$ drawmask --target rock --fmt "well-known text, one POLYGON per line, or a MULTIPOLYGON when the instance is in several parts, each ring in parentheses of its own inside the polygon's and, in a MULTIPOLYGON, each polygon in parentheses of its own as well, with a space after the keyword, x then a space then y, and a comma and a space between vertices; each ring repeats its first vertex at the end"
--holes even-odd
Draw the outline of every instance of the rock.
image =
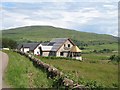
POLYGON ((80 85, 78 84, 74 86, 73 89, 85 90, 85 86, 84 85, 80 85))
POLYGON ((29 59, 33 56, 29 54, 28 57, 29 59))
POLYGON ((25 53, 25 55, 27 58, 29 54, 27 53, 25 53))
POLYGON ((65 86, 73 86, 73 81, 69 79, 65 78, 64 78, 63 82, 65 86))
POLYGON ((48 64, 44 63, 43 66, 45 70, 46 68, 46 70, 51 66, 48 64))
POLYGON ((58 76, 62 77, 63 76, 63 72, 60 72, 59 71, 58 76))

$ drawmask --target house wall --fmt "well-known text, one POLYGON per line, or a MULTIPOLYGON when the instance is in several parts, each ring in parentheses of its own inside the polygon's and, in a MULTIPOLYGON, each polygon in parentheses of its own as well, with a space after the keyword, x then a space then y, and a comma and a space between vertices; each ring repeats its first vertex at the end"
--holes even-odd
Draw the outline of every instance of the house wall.
POLYGON ((49 54, 49 56, 56 56, 56 52, 54 51, 50 51, 49 54))
POLYGON ((43 50, 42 56, 48 57, 50 52, 49 51, 45 51, 45 53, 43 50))
POLYGON ((25 53, 29 52, 29 48, 23 48, 23 50, 25 53))
POLYGON ((24 48, 23 47, 19 50, 23 52, 24 52, 24 48))
POLYGON ((20 51, 23 51, 23 48, 21 48, 20 51))
POLYGON ((68 52, 69 52, 73 45, 68 39, 60 48, 57 52, 56 55, 56 57, 67 57, 68 56, 68 52), (63 52, 63 56, 60 55, 60 52, 63 52), (71 47, 68 47, 68 43, 70 46, 71 47))
POLYGON ((40 50, 38 45, 34 50, 34 55, 40 55, 40 50))
POLYGON ((42 50, 42 56, 46 56, 44 57, 49 56, 50 56, 49 53, 50 55, 50 50, 51 50, 53 46, 41 46, 42 50))

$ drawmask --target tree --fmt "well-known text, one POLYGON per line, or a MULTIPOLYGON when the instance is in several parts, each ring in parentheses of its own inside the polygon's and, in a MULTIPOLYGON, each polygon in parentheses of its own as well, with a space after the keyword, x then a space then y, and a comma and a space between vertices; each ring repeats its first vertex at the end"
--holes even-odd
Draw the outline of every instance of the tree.
POLYGON ((8 48, 15 49, 17 46, 17 42, 11 39, 7 38, 2 38, 2 47, 4 48, 8 48))

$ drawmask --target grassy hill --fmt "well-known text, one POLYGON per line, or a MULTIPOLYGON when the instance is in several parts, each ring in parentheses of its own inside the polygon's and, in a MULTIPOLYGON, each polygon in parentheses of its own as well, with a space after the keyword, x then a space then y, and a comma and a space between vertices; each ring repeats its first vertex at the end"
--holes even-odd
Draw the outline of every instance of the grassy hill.
POLYGON ((78 41, 82 41, 86 42, 91 41, 108 42, 116 42, 117 40, 116 38, 110 35, 102 34, 89 33, 77 31, 76 30, 72 30, 60 28, 58 28, 50 26, 25 26, 27 27, 14 28, 16 29, 3 30, 2 33, 3 37, 8 38, 15 39, 13 40, 20 41, 48 41, 52 39, 53 38, 65 38, 63 37, 71 38, 78 41))

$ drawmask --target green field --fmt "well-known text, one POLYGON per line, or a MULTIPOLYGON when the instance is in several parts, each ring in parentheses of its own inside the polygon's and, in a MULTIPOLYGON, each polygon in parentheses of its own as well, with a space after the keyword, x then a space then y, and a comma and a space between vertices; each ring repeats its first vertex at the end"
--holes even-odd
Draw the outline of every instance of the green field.
POLYGON ((118 53, 118 43, 113 43, 111 44, 96 45, 90 45, 86 47, 84 47, 85 49, 84 48, 83 53, 89 53, 95 50, 98 51, 105 49, 108 49, 112 52, 109 52, 109 54, 113 53, 114 55, 114 52, 118 53))
MULTIPOLYGON (((108 60, 101 60, 101 58, 106 57, 101 54, 102 57, 96 58, 97 56, 97 54, 83 54, 83 57, 87 59, 82 62, 74 60, 70 60, 60 59, 59 58, 53 59, 41 57, 39 57, 42 61, 54 66, 63 72, 64 72, 65 76, 66 76, 71 79, 77 83, 87 85, 88 83, 95 82, 95 84, 99 85, 103 87, 114 87, 118 86, 118 65, 113 63, 112 62, 108 63, 108 60)), ((34 88, 45 87, 52 87, 53 83, 53 80, 47 78, 46 72, 43 71, 43 70, 36 68, 30 60, 25 57, 20 55, 15 52, 9 51, 3 51, 5 52, 9 55, 10 61, 9 59, 9 63, 6 74, 5 75, 5 80, 9 86, 10 85, 12 87, 28 88, 30 87, 34 88)))
POLYGON ((114 44, 109 44, 97 45, 92 46, 94 45, 92 45, 87 48, 89 50, 94 50, 92 49, 100 50, 106 48, 106 49, 110 49, 116 51, 118 50, 118 43, 112 43, 114 44))
POLYGON ((3 51, 8 54, 9 58, 9 63, 7 68, 7 72, 5 74, 5 81, 10 87, 17 88, 37 88, 44 87, 44 88, 48 87, 52 87, 53 81, 53 80, 47 78, 47 77, 46 73, 42 70, 39 69, 35 67, 31 61, 25 57, 20 55, 20 54, 15 53, 17 52, 7 51, 3 51))
MULTIPOLYGON (((83 62, 71 60, 58 59, 52 60, 54 59, 50 59, 42 58, 41 56, 41 60, 54 66, 64 72, 68 77, 76 82, 78 82, 82 84, 86 84, 86 82, 95 81, 99 84, 103 86, 104 87, 115 87, 113 86, 118 85, 118 65, 116 65, 112 63, 107 63, 109 62, 105 60, 101 60, 95 61, 96 60, 83 61, 83 62)), ((86 57, 85 55, 84 57, 88 58, 86 57)), ((91 56, 92 58, 92 55, 91 56)))

